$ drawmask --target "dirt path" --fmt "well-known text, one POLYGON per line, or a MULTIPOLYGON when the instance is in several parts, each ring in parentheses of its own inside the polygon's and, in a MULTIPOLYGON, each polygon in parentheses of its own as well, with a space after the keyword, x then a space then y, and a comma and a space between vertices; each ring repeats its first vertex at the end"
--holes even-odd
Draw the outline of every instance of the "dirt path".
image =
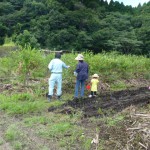
MULTIPOLYGON (((140 87, 142 88, 126 90, 116 92, 106 93, 102 95, 98 96, 94 98, 89 98, 81 99, 70 101, 62 106, 61 108, 49 108, 49 111, 55 111, 55 110, 60 113, 68 113, 68 114, 77 112, 78 110, 82 110, 83 116, 81 126, 84 126, 85 129, 87 129, 86 134, 86 136, 93 137, 96 135, 96 131, 93 130, 97 128, 101 131, 98 133, 99 137, 99 141, 103 141, 103 148, 108 150, 115 149, 121 150, 124 149, 143 149, 143 144, 145 149, 149 149, 150 145, 149 144, 150 138, 149 140, 150 134, 149 126, 149 118, 146 118, 146 120, 137 118, 136 115, 136 110, 139 110, 137 106, 148 106, 146 105, 150 103, 150 90, 146 87, 140 87), (94 116, 98 118, 96 119, 103 118, 100 116, 107 116, 115 114, 120 111, 120 114, 122 110, 126 111, 127 115, 125 120, 117 124, 117 126, 109 126, 104 123, 105 122, 99 121, 98 121, 94 123, 90 121, 90 117, 94 116), (131 116, 132 113, 134 117, 131 116), (139 139, 136 138, 139 137, 139 139)), ((95 145, 91 145, 91 150, 95 150, 96 149, 95 145)), ((144 115, 148 117, 149 117, 149 114, 145 114, 141 113, 144 117, 144 115)), ((138 113, 137 111, 137 114, 140 114, 140 112, 138 113)))
MULTIPOLYGON (((111 111, 113 114, 113 111, 118 112, 131 105, 144 105, 150 103, 150 90, 146 87, 142 87, 137 89, 131 90, 125 90, 116 92, 112 92, 97 96, 98 97, 93 98, 89 98, 81 99, 70 101, 62 106, 61 109, 62 109, 61 112, 66 113, 72 113, 72 109, 68 109, 68 107, 74 108, 73 109, 73 111, 75 111, 79 109, 82 110, 84 117, 99 116, 103 114, 107 115, 106 114, 111 111)), ((49 108, 49 111, 53 111, 56 109, 54 108, 49 108)))
POLYGON ((35 129, 31 127, 27 127, 23 124, 22 119, 10 116, 7 115, 1 112, 0 113, 0 150, 11 150, 16 149, 15 146, 16 142, 20 143, 21 145, 19 149, 30 150, 40 150, 44 149, 49 150, 59 150, 59 149, 56 144, 51 141, 38 136, 35 129), (8 130, 9 128, 10 130, 10 135, 11 137, 11 133, 16 135, 15 136, 14 139, 9 140, 9 139, 6 138, 6 133, 8 130))

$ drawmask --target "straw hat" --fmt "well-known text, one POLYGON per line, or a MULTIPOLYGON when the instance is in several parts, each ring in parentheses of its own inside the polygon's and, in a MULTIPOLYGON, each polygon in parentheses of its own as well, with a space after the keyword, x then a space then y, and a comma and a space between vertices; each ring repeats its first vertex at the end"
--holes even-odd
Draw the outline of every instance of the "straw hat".
POLYGON ((99 78, 98 74, 94 74, 94 75, 91 76, 94 77, 99 78))
POLYGON ((82 54, 78 54, 78 56, 74 59, 77 60, 84 60, 84 56, 82 54))

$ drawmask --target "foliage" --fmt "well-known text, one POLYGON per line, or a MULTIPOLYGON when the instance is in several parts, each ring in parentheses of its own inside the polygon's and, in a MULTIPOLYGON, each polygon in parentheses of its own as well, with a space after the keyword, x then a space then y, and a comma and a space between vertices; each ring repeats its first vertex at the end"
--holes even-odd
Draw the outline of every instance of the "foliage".
POLYGON ((16 44, 21 45, 19 46, 26 47, 24 46, 29 45, 33 48, 38 48, 41 46, 39 45, 41 44, 37 43, 37 39, 32 35, 31 34, 28 30, 24 30, 22 34, 21 32, 18 36, 16 36, 15 40, 16 44))
POLYGON ((4 110, 9 114, 25 114, 31 112, 36 112, 41 110, 44 109, 44 108, 46 104, 45 104, 41 101, 38 100, 36 101, 37 98, 30 95, 30 94, 25 93, 23 94, 14 94, 9 97, 8 97, 4 95, 0 95, 0 100, 1 106, 0 104, 0 109, 4 110))
POLYGON ((115 125, 119 124, 119 122, 123 122, 124 120, 124 116, 120 115, 115 116, 114 118, 108 117, 106 119, 106 124, 109 126, 117 126, 115 125))
POLYGON ((17 59, 16 63, 18 64, 16 69, 17 69, 18 74, 21 76, 21 80, 23 81, 25 85, 28 84, 29 77, 31 77, 32 75, 32 77, 36 76, 36 73, 40 73, 39 77, 40 76, 42 76, 42 70, 43 72, 44 73, 43 69, 42 69, 45 64, 44 64, 42 55, 40 51, 33 49, 29 46, 27 46, 21 50, 17 55, 17 56, 16 55, 16 53, 14 53, 14 57, 16 57, 17 57, 17 59), (41 70, 40 72, 38 71, 41 70))
MULTIPOLYGON (((144 78, 148 79, 149 77, 150 65, 150 60, 147 58, 143 56, 127 55, 122 55, 117 52, 105 53, 104 51, 103 53, 94 55, 92 52, 82 52, 85 58, 85 60, 89 65, 89 80, 91 76, 91 75, 95 73, 98 73, 102 82, 106 82, 110 84, 112 84, 113 89, 120 88, 125 88, 126 86, 123 80, 135 78, 144 78)), ((50 74, 50 73, 47 67, 50 60, 54 58, 54 54, 53 53, 46 55, 39 51, 34 49, 31 49, 31 47, 27 47, 19 51, 13 52, 11 56, 3 58, 0 59, 1 71, 0 77, 5 77, 3 76, 11 77, 15 77, 20 80, 20 81, 26 85, 28 85, 28 81, 33 78, 38 79, 36 78, 43 79, 40 81, 41 85, 40 86, 32 90, 40 96, 44 93, 41 90, 41 86, 45 87, 45 81, 47 85, 47 79, 50 74)), ((74 87, 75 79, 76 79, 73 73, 77 64, 77 62, 75 58, 77 54, 75 53, 71 53, 67 54, 63 54, 61 58, 66 64, 72 66, 68 69, 63 70, 63 83, 64 89, 68 88, 73 89, 74 87)))
POLYGON ((107 1, 100 0, 89 1, 69 0, 71 1, 50 0, 30 0, 16 0, 14 1, 6 0, 0 3, 0 15, 1 13, 0 22, 0 44, 4 44, 4 39, 6 35, 9 37, 13 37, 13 41, 22 46, 29 44, 32 48, 59 49, 57 50, 63 49, 71 51, 72 49, 80 51, 91 50, 95 53, 101 52, 104 50, 108 52, 114 50, 121 52, 125 54, 147 55, 149 58, 149 20, 150 22, 149 13, 150 7, 149 2, 144 4, 143 6, 139 5, 138 7, 134 8, 131 6, 126 6, 122 3, 117 2, 111 0, 109 5, 107 1))
POLYGON ((21 134, 17 129, 16 125, 12 124, 14 125, 10 125, 6 131, 5 136, 6 140, 14 140, 18 138, 19 136, 19 134, 21 134))
MULTIPOLYGON (((78 53, 75 53, 63 54, 61 58, 66 64, 72 66, 68 69, 63 71, 63 85, 67 85, 63 88, 68 92, 61 97, 66 98, 62 101, 54 101, 50 103, 47 103, 45 96, 47 81, 49 74, 47 70, 47 66, 50 60, 54 58, 54 53, 44 54, 41 52, 30 47, 26 47, 19 51, 11 53, 6 57, 0 58, 0 68, 4 72, 0 71, 0 78, 12 76, 13 77, 22 76, 29 73, 30 77, 34 77, 34 80, 30 80, 30 86, 22 86, 19 81, 24 81, 23 78, 20 80, 16 79, 15 84, 13 84, 14 80, 8 79, 1 83, 0 91, 4 89, 0 95, 0 105, 1 115, 0 128, 3 136, 0 139, 0 147, 5 145, 7 141, 15 149, 48 149, 56 145, 57 148, 51 148, 54 149, 95 149, 95 145, 90 142, 95 136, 95 130, 96 126, 99 130, 97 131, 100 135, 99 143, 97 149, 103 149, 122 148, 126 146, 126 142, 130 141, 123 135, 127 135, 126 129, 132 125, 136 126, 139 124, 135 124, 135 118, 132 118, 130 112, 132 108, 128 108, 125 111, 126 115, 118 113, 116 116, 110 117, 114 114, 113 110, 104 110, 100 108, 96 111, 101 115, 105 117, 100 117, 86 118, 84 119, 82 110, 72 114, 61 114, 62 110, 60 109, 53 112, 49 112, 46 110, 50 107, 59 107, 65 103, 67 99, 72 99, 71 91, 74 87, 75 79, 73 72, 78 62, 74 60, 78 53), (5 90, 5 84, 9 83, 12 87, 5 90), (20 67, 19 62, 23 63, 20 67), (17 121, 17 125, 13 123, 17 121), (128 120, 124 120, 128 118, 128 120), (133 119, 129 120, 129 118, 133 119)), ((89 51, 81 53, 84 55, 85 61, 89 64, 90 70, 89 79, 93 73, 98 73, 100 77, 100 81, 109 82, 113 89, 120 88, 118 89, 126 88, 125 82, 121 81, 124 79, 139 78, 149 78, 150 66, 150 60, 143 56, 127 55, 123 55, 115 51, 110 53, 103 52, 96 55, 89 51)), ((135 144, 142 140, 141 139, 139 134, 135 140, 135 144)), ((147 113, 150 108, 148 104, 147 107, 147 113)), ((108 98, 110 98, 109 94, 108 98)))
MULTIPOLYGON (((12 71, 13 71, 16 64, 15 65, 14 61, 12 57, 2 57, 4 58, 0 59, 0 67, 1 65, 0 70, 0 76, 3 77, 10 77, 12 75, 12 71)), ((2 52, 1 56, 3 56, 4 54, 4 56, 8 54, 8 53, 11 53, 9 49, 5 48, 4 50, 8 49, 7 50, 7 53, 6 51, 7 54, 3 53, 3 51, 0 52, 2 52)))
POLYGON ((7 27, 0 23, 0 45, 4 44, 4 40, 6 40, 4 38, 6 34, 7 30, 7 27))

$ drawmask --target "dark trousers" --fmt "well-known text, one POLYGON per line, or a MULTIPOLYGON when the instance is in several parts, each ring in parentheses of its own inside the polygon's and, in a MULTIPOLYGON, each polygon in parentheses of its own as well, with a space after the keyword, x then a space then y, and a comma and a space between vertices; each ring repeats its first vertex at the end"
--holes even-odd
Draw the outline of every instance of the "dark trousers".
POLYGON ((97 94, 96 91, 91 91, 91 95, 93 96, 97 94))

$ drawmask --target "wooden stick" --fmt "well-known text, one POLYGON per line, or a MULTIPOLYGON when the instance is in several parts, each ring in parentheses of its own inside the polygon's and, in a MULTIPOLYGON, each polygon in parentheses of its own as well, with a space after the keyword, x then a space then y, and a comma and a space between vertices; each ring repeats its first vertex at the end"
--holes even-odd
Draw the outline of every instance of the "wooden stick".
POLYGON ((143 144, 139 142, 139 144, 147 150, 147 147, 143 144))

